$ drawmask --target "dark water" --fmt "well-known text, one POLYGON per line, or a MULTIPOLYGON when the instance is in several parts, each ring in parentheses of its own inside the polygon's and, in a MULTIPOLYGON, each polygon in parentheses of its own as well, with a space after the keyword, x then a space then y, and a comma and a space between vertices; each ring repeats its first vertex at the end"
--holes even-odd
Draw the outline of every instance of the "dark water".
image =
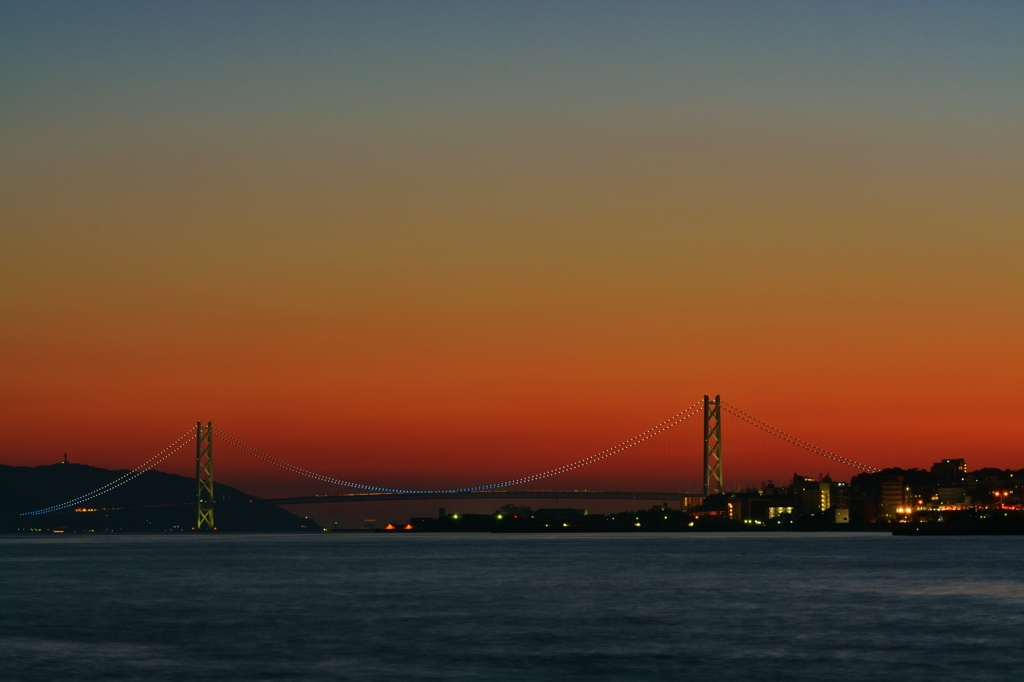
POLYGON ((7 680, 739 680, 1012 680, 1024 676, 1024 537, 900 538, 872 535, 728 535, 504 536, 482 535, 398 536, 324 534, 320 536, 131 536, 0 538, 0 678, 7 680))

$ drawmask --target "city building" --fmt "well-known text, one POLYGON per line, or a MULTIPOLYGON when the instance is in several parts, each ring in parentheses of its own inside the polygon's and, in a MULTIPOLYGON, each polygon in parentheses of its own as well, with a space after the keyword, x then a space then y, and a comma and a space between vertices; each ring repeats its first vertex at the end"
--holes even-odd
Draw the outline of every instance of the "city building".
POLYGON ((899 475, 893 479, 879 481, 879 497, 881 517, 887 519, 895 519, 898 515, 898 510, 904 507, 905 499, 905 487, 903 483, 903 476, 899 475))
POLYGON ((937 491, 937 500, 940 506, 963 505, 966 499, 966 489, 963 487, 939 487, 937 491))
POLYGON ((931 471, 932 477, 940 483, 961 483, 965 480, 967 472, 966 461, 962 458, 955 459, 945 459, 933 464, 931 471))

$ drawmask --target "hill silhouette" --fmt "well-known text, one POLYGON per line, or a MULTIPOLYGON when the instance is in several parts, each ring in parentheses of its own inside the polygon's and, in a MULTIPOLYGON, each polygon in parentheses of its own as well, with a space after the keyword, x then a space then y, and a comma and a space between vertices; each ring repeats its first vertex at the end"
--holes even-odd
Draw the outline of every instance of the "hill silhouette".
MULTIPOLYGON (((128 470, 111 470, 79 464, 63 463, 36 467, 16 467, 0 465, 0 530, 12 531, 33 529, 49 531, 60 528, 70 532, 153 532, 191 530, 195 524, 196 484, 195 479, 157 471, 147 471, 125 485, 79 505, 80 511, 71 510, 36 516, 20 516, 20 514, 59 504, 90 492, 126 474, 128 470)), ((214 484, 217 530, 231 532, 285 532, 320 530, 319 526, 311 519, 297 516, 277 506, 229 486, 214 484)))

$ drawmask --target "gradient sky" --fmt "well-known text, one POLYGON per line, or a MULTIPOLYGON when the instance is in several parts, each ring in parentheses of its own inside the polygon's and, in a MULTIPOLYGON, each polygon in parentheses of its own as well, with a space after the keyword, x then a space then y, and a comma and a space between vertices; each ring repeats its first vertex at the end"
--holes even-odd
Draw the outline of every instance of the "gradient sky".
MULTIPOLYGON (((576 459, 630 436, 711 393, 810 441, 876 465, 925 466, 941 456, 965 456, 970 466, 1024 467, 1024 3, 998 3, 102 3, 7 2, 0 5, 0 463, 37 464, 70 458, 102 466, 133 467, 201 418, 296 463, 346 477, 489 480, 507 471, 576 459)), ((277 474, 217 459, 230 483, 277 474)), ((187 454, 167 469, 190 471, 187 454)))

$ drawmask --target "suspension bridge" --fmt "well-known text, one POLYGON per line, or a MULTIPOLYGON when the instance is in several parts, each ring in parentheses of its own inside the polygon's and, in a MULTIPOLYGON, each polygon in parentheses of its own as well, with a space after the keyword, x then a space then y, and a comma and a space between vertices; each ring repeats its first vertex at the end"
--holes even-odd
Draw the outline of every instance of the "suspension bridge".
POLYGON ((103 486, 69 500, 40 509, 24 512, 21 516, 35 516, 70 510, 131 482, 195 442, 196 454, 196 530, 215 529, 216 498, 214 484, 214 439, 257 460, 300 477, 345 490, 341 492, 260 499, 280 505, 459 499, 565 499, 678 500, 684 507, 699 503, 709 496, 738 490, 750 484, 788 475, 787 471, 821 469, 823 464, 837 469, 840 475, 879 471, 873 467, 810 443, 761 420, 718 397, 703 399, 635 436, 602 451, 549 468, 489 483, 426 488, 405 485, 377 485, 334 477, 306 469, 257 449, 210 423, 199 423, 151 458, 103 486), (726 478, 723 442, 723 414, 731 415, 737 427, 737 443, 729 463, 742 473, 726 478))

